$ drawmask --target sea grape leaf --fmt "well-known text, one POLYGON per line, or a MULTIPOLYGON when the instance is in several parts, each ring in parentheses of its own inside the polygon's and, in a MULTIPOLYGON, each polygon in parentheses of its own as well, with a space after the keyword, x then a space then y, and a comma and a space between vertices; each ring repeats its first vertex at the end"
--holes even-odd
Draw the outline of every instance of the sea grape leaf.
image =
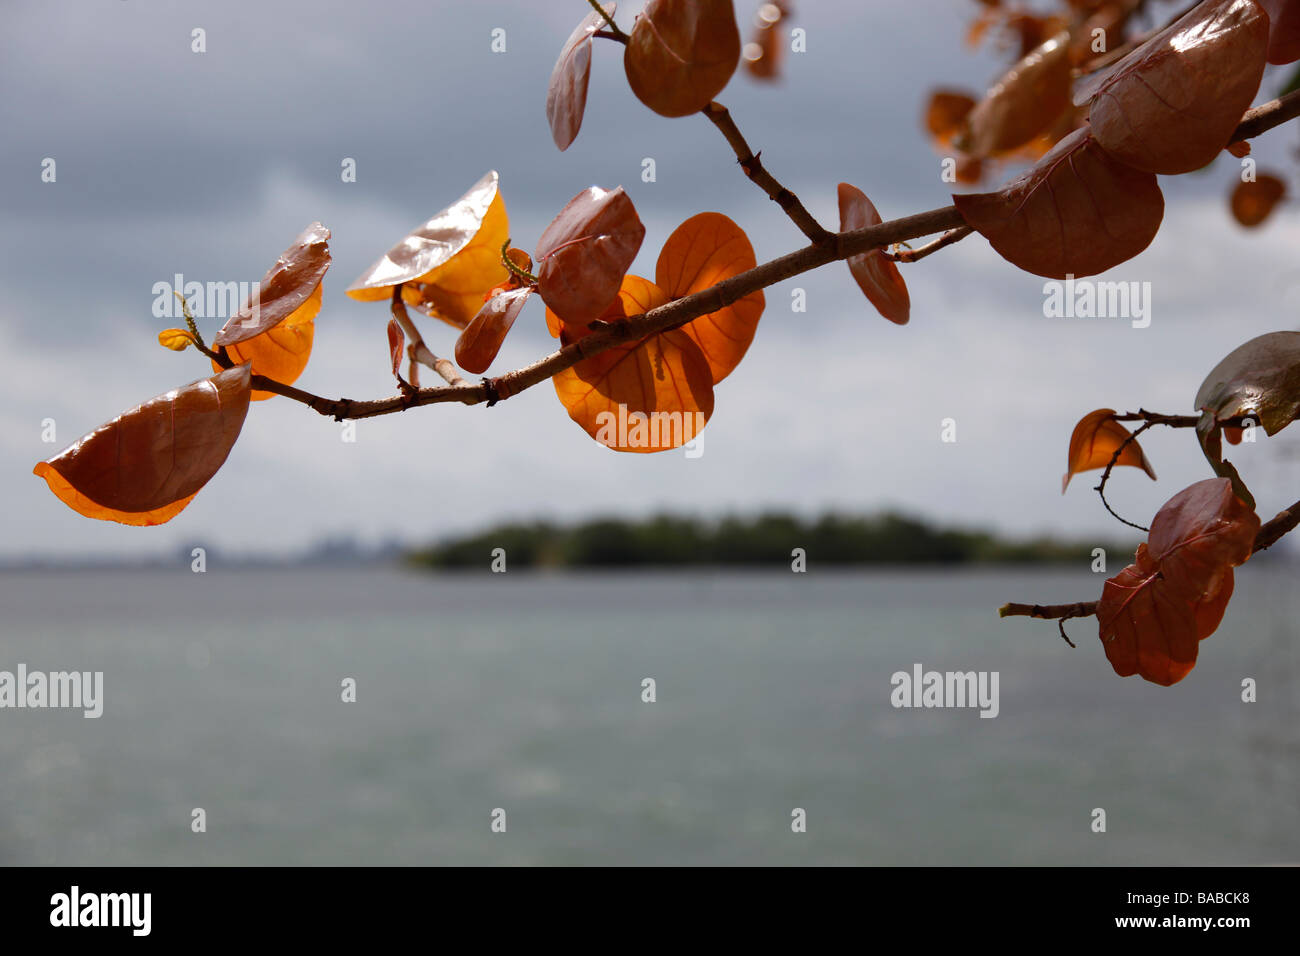
MULTIPOLYGON (((697 436, 714 410, 713 376, 708 362, 695 341, 681 329, 649 335, 645 340, 617 345, 580 362, 552 377, 557 396, 573 420, 597 441, 619 452, 652 453, 678 447, 697 436)), ((600 318, 607 322, 643 313, 669 301, 666 294, 653 282, 630 274, 624 278, 618 297, 600 318)), ((567 325, 561 341, 570 342, 567 325)))
POLYGON ((741 46, 732 0, 650 0, 636 20, 625 49, 624 64, 628 83, 635 95, 647 106, 659 114, 670 117, 684 116, 702 110, 727 85, 740 60, 741 46))
MULTIPOLYGON (((312 313, 312 319, 319 310, 321 282, 332 261, 328 245, 331 232, 318 221, 309 225, 280 256, 263 278, 254 294, 227 321, 214 339, 214 346, 231 346, 246 342, 293 318, 300 319, 304 310, 312 313)), ((255 369, 253 373, 266 374, 262 369, 255 369)))
POLYGON ((1241 225, 1247 228, 1254 228, 1260 226, 1269 218, 1276 206, 1285 197, 1286 189, 1284 181, 1277 177, 1267 173, 1258 173, 1255 180, 1247 182, 1239 181, 1232 192, 1230 199, 1230 210, 1235 220, 1241 225))
MULTIPOLYGON (((562 151, 566 150, 578 135, 584 115, 589 82, 593 33, 606 26, 606 19, 593 9, 577 26, 567 40, 556 62, 548 84, 546 112, 555 144, 562 151)), ((611 2, 600 4, 612 18, 617 6, 611 2)))
POLYGON ((1300 59, 1300 0, 1259 0, 1260 5, 1268 13, 1270 21, 1269 42, 1267 58, 1270 64, 1286 64, 1300 59))
POLYGON ((1195 408, 1211 418, 1215 423, 1241 416, 1254 416, 1270 437, 1284 428, 1300 413, 1300 331, 1278 331, 1253 338, 1226 355, 1204 379, 1195 397, 1195 408))
MULTIPOLYGON (((847 261, 849 271, 861 290, 882 316, 899 325, 907 324, 910 317, 910 297, 904 280, 896 264, 886 257, 883 249, 878 248, 850 257, 847 261)), ((879 224, 883 221, 875 207, 861 190, 847 183, 839 183, 838 198, 841 232, 879 224)))
POLYGON ((408 305, 460 329, 465 327, 481 307, 484 294, 509 276, 500 259, 500 247, 509 237, 508 216, 499 189, 499 173, 490 170, 457 201, 416 228, 356 279, 346 294, 363 302, 390 299, 393 287, 402 284, 402 298, 408 305))
POLYGON ((1269 37, 1269 17, 1255 0, 1206 0, 1117 62, 1084 82, 1074 99, 1078 103, 1091 102, 1090 123, 1094 139, 1117 160, 1139 169, 1160 174, 1180 174, 1202 168, 1225 148, 1258 89, 1263 72, 1269 37))
MULTIPOLYGON (((252 374, 263 375, 285 384, 292 384, 300 377, 309 361, 314 339, 314 320, 321 307, 322 287, 319 283, 309 298, 285 319, 254 337, 226 347, 228 358, 236 364, 251 363, 252 374)), ((255 388, 251 394, 252 400, 259 401, 274 397, 275 393, 255 388)), ((213 361, 214 373, 223 367, 213 361)))
POLYGON ((548 306, 568 324, 581 327, 601 314, 617 297, 622 279, 639 250, 645 231, 631 200, 620 186, 612 191, 593 186, 575 196, 545 229, 537 244, 534 257, 537 263, 538 291, 548 306))
POLYGON ((458 338, 455 348, 456 361, 464 370, 477 374, 485 372, 495 358, 505 338, 532 291, 529 286, 502 290, 488 299, 479 312, 458 338))
POLYGON ((1154 469, 1136 440, 1129 441, 1131 434, 1124 426, 1114 420, 1115 410, 1104 408, 1088 413, 1076 425, 1070 438, 1066 473, 1062 480, 1062 493, 1064 494, 1073 476, 1085 471, 1105 468, 1110 462, 1116 450, 1127 442, 1115 465, 1141 467, 1153 480, 1157 480, 1154 469))
POLYGON ((1002 257, 1030 273, 1057 279, 1095 275, 1135 256, 1147 247, 1158 232, 1165 204, 1154 174, 1133 169, 1115 160, 1092 139, 1086 127, 1067 135, 1032 168, 994 193, 953 195, 954 202, 967 223, 982 234, 1002 257))
POLYGON ((1023 146, 1047 129, 1070 106, 1071 66, 1069 54, 1069 35, 1064 30, 1033 49, 1007 71, 967 115, 964 133, 955 142, 964 151, 979 157, 997 156, 1023 146))
MULTIPOLYGON (((756 257, 747 235, 735 222, 719 212, 704 212, 687 219, 671 235, 661 250, 656 267, 655 283, 670 300, 702 291, 756 266, 756 257)), ((699 316, 680 329, 696 343, 708 363, 714 384, 723 380, 740 362, 752 341, 765 304, 763 290, 756 290, 717 311, 699 316)))
POLYGON ((1147 541, 1138 547, 1134 563, 1107 581, 1098 608, 1099 634, 1108 659, 1120 677, 1138 673, 1146 680, 1168 686, 1182 679, 1195 665, 1200 641, 1214 632, 1220 622, 1233 588, 1233 568, 1249 559, 1260 524, 1258 516, 1235 496, 1228 478, 1204 479, 1177 494, 1155 515, 1147 541))
POLYGON ((246 363, 165 393, 114 418, 34 468, 34 473, 45 479, 51 491, 72 509, 87 517, 139 526, 159 525, 176 516, 223 465, 242 428, 249 404, 251 368, 246 363))

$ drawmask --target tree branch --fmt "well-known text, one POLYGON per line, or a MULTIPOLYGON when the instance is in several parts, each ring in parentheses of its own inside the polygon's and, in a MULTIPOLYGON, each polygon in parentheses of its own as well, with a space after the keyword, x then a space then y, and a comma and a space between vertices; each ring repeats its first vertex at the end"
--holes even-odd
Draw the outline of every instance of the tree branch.
POLYGON ((793 192, 783 186, 762 165, 760 156, 753 153, 725 106, 715 101, 702 110, 703 115, 717 127, 733 150, 739 164, 747 177, 762 189, 786 214, 813 244, 827 242, 833 235, 818 223, 793 192))

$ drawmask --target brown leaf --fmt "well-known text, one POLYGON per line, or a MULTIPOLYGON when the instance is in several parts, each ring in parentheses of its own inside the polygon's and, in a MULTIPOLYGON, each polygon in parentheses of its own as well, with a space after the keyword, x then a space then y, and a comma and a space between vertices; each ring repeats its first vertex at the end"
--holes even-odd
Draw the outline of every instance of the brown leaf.
POLYGON ((1071 70, 1068 33, 1061 32, 1033 50, 1010 69, 969 113, 963 135, 957 139, 956 145, 973 156, 988 157, 1008 152, 1026 144, 1048 128, 1070 105, 1071 70))
POLYGON ((1202 168, 1224 149, 1258 89, 1265 63, 1269 29, 1268 16, 1255 0, 1207 0, 1117 62, 1114 66, 1088 79, 1075 96, 1076 103, 1091 102, 1090 119, 1093 136, 1103 148, 1121 162, 1153 173, 1178 174, 1202 168))
POLYGON ((538 291, 547 305, 565 322, 574 326, 583 326, 600 315, 617 297, 622 279, 633 261, 644 237, 645 230, 630 199, 620 186, 612 191, 593 186, 574 197, 544 231, 538 242, 534 257, 538 265, 538 291))
MULTIPOLYGON (((606 26, 605 18, 593 9, 577 26, 566 42, 553 69, 548 87, 546 111, 554 142, 561 151, 567 150, 578 134, 583 119, 589 82, 592 41, 592 34, 606 26)), ((611 2, 601 4, 612 18, 617 6, 611 2)))
POLYGON ((1098 274, 1142 252, 1155 237, 1163 216, 1164 201, 1154 175, 1127 167, 1102 150, 1083 128, 1064 138, 1036 165, 995 193, 954 195, 954 202, 967 223, 982 234, 1002 257, 1028 272, 1051 278, 1080 277, 1098 274))
POLYGON ((702 110, 727 85, 739 62, 741 46, 732 0, 650 0, 635 22, 624 55, 625 72, 632 91, 646 105, 659 114, 670 117, 684 116, 702 110))
POLYGON ((975 99, 965 92, 940 89, 932 92, 926 106, 924 123, 936 146, 941 149, 946 148, 951 142, 953 137, 961 128, 976 103, 975 99))
POLYGON ((531 287, 521 287, 502 291, 491 297, 458 338, 455 348, 456 361, 464 370, 477 374, 485 372, 498 353, 502 343, 532 291, 531 287))
POLYGON ((405 350, 405 334, 399 322, 394 318, 390 318, 387 325, 387 336, 390 353, 391 369, 394 376, 400 378, 399 369, 405 350))
POLYGON ((1269 44, 1267 58, 1270 64, 1286 64, 1300 59, 1300 0, 1259 0, 1260 4, 1269 15, 1270 21, 1269 44))
POLYGON ((139 526, 162 524, 179 513, 222 466, 239 434, 249 406, 251 369, 247 363, 163 394, 116 417, 46 461, 37 464, 33 472, 46 480, 52 492, 72 509, 88 517, 139 526))
MULTIPOLYGON (((858 286, 882 316, 899 325, 907 324, 910 317, 910 297, 905 283, 895 263, 886 258, 883 249, 878 248, 848 258, 847 265, 858 286)), ((841 232, 863 228, 881 223, 882 219, 875 207, 861 190, 847 183, 839 183, 838 198, 841 232)))
POLYGON ((328 241, 331 232, 318 221, 308 226, 280 256, 261 281, 257 292, 238 312, 231 316, 214 339, 214 346, 231 346, 251 339, 276 326, 297 311, 313 297, 331 263, 328 241))
POLYGON ((1200 641, 1217 629, 1233 589, 1233 568, 1249 559, 1260 524, 1259 517, 1233 494, 1231 481, 1216 477, 1193 484, 1166 503, 1154 518, 1147 542, 1139 546, 1134 563, 1107 581, 1097 611, 1100 636, 1109 662, 1120 677, 1139 673, 1145 680, 1168 686, 1182 679, 1195 665, 1200 641))
POLYGON ((1157 475, 1136 440, 1129 441, 1131 433, 1122 425, 1114 420, 1115 411, 1111 409, 1099 409, 1085 415, 1076 425, 1070 438, 1066 473, 1062 480, 1062 493, 1064 494, 1073 476, 1087 470, 1103 469, 1109 464, 1117 449, 1124 445, 1124 450, 1116 461, 1116 466, 1133 466, 1142 468, 1154 481, 1157 475))
POLYGON ((1230 206, 1233 217, 1241 225, 1248 228, 1257 227, 1265 222, 1285 195, 1286 187, 1283 180, 1267 173, 1259 173, 1253 182, 1238 182, 1230 197, 1230 206))

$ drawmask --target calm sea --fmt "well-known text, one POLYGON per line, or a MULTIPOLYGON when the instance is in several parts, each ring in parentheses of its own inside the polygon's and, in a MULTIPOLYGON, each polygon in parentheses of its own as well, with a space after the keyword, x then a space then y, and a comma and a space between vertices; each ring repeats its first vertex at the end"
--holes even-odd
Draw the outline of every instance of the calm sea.
POLYGON ((1231 864, 1300 862, 1300 593, 1295 566, 1245 567, 1223 627, 1203 644, 1197 670, 1173 689, 1114 676, 1087 621, 1072 621, 1073 651, 1050 624, 995 616, 1004 600, 1069 601, 1095 597, 1101 578, 1086 571, 840 572, 441 576, 396 570, 0 573, 0 669, 104 671, 104 716, 94 721, 75 711, 0 710, 0 864, 1231 864), (892 673, 924 669, 999 672, 999 716, 982 720, 974 709, 908 710, 890 706, 892 673), (1241 681, 1258 681, 1258 702, 1242 703, 1241 681), (806 812, 806 833, 791 832, 795 807, 806 812), (206 833, 191 832, 194 808, 206 813, 206 833), (1095 807, 1106 811, 1106 833, 1092 832, 1095 807), (356 702, 341 701, 345 679, 355 680, 356 702), (644 679, 654 679, 655 703, 642 701, 644 679), (495 810, 504 810, 505 833, 492 832, 495 810))

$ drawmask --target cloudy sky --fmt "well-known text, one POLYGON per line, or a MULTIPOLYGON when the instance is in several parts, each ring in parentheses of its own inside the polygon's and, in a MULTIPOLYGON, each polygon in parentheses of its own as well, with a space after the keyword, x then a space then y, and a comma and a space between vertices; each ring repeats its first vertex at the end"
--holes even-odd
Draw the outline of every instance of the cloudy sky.
MULTIPOLYGON (((1059 489, 1072 424, 1094 407, 1187 412, 1202 377, 1230 348, 1262 332, 1295 327, 1300 296, 1299 221, 1291 208, 1249 235, 1227 220, 1233 160, 1164 184, 1168 203, 1164 228, 1149 250, 1105 278, 1152 283, 1152 326, 1134 330, 1126 320, 1044 318, 1042 280, 1011 268, 976 237, 906 269, 914 306, 911 325, 896 328, 871 310, 840 263, 774 287, 748 359, 720 388, 701 457, 620 455, 595 444, 573 423, 545 384, 492 409, 438 406, 359 423, 356 443, 342 442, 339 425, 285 399, 256 403, 227 465, 177 520, 153 530, 89 521, 66 509, 30 471, 33 464, 122 410, 208 372, 202 358, 157 347, 152 286, 179 273, 199 281, 256 281, 299 230, 319 218, 335 235, 312 362, 298 384, 318 394, 364 398, 392 395, 385 340, 386 307, 350 301, 342 290, 397 238, 458 196, 488 169, 499 169, 515 242, 527 248, 568 199, 589 184, 627 187, 648 230, 635 273, 652 275, 658 248, 677 223, 703 209, 724 212, 748 230, 761 262, 801 246, 803 237, 736 168, 725 142, 703 118, 661 119, 627 90, 616 44, 597 44, 586 124, 566 154, 554 149, 544 115, 545 85, 558 49, 587 8, 583 0, 375 3, 294 0, 215 2, 9 0, 0 47, 0 356, 0 555, 158 552, 202 540, 240 551, 295 550, 328 535, 423 540, 509 518, 620 513, 901 508, 937 519, 1011 531, 1112 535, 1119 530, 1082 479, 1062 499, 1059 489), (958 442, 940 442, 940 421, 956 418, 958 442), (356 159, 357 182, 340 181, 343 158, 356 159), (57 422, 57 445, 41 443, 45 418, 57 422), (41 182, 43 158, 56 159, 57 182, 41 182), (643 158, 656 160, 657 181, 641 182, 643 158), (791 311, 793 289, 806 289, 807 312, 791 311), (206 30, 206 53, 191 52, 194 28, 206 30), (493 29, 505 29, 506 52, 491 51, 493 29)), ((919 129, 919 109, 935 84, 985 88, 1001 61, 962 45, 972 0, 913 0, 909 4, 797 0, 795 25, 806 29, 808 52, 789 55, 783 83, 763 87, 738 74, 721 98, 771 170, 832 226, 837 182, 859 185, 888 218, 948 204, 939 161, 919 129)), ((1112 502, 1139 520, 1207 471, 1189 432, 1159 432, 1144 442, 1161 482, 1131 469, 1114 479, 1112 502)), ((1289 432, 1236 455, 1267 514, 1297 498, 1289 432)), ((537 301, 525 311, 492 371, 523 365, 553 349, 537 301)), ((1295 181, 1295 126, 1256 140, 1256 157, 1295 181)), ((451 331, 426 325, 432 349, 450 354, 451 331)), ((1270 71, 1259 99, 1271 97, 1284 78, 1270 71)), ((617 15, 627 28, 641 3, 630 2, 617 15)), ((746 24, 756 3, 738 0, 746 24)))

